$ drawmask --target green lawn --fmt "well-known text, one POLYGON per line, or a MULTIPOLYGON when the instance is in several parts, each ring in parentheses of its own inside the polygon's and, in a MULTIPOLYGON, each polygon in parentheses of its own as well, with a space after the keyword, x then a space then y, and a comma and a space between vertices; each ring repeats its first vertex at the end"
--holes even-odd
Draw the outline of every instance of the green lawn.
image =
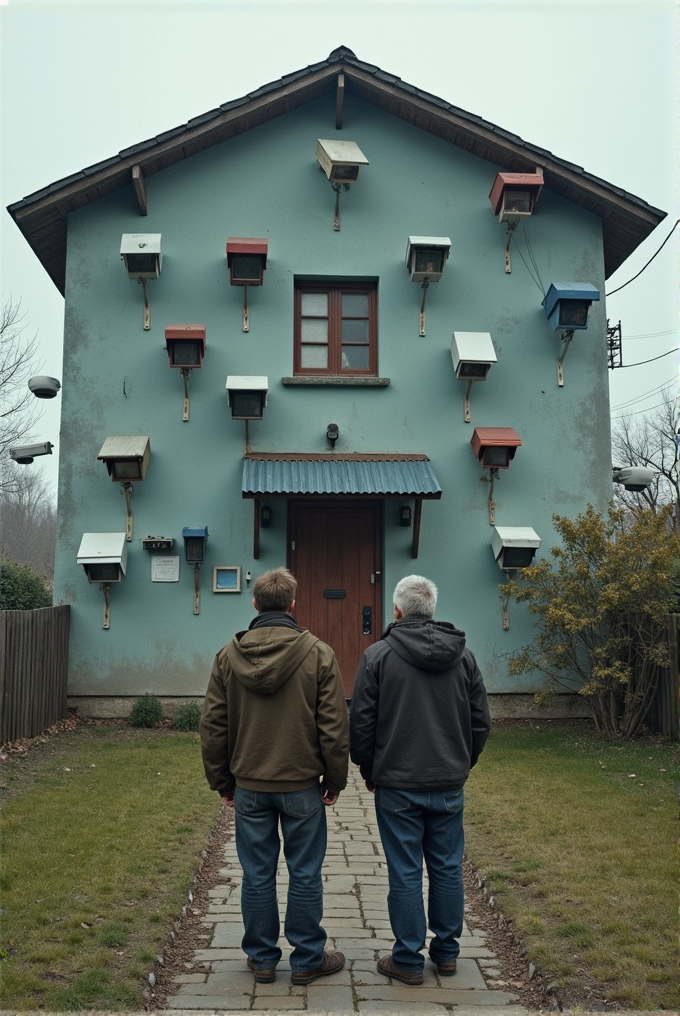
POLYGON ((0 999, 3 1008, 71 1010, 90 1008, 140 1008, 143 1004, 141 990, 161 944, 182 907, 219 806, 218 798, 208 790, 201 763, 198 735, 117 728, 79 726, 75 735, 67 734, 68 747, 60 746, 60 735, 52 740, 53 755, 16 788, 24 763, 11 757, 3 763, 5 782, 12 795, 3 808, 0 880, 1 930, 0 999))
POLYGON ((586 724, 570 726, 498 723, 466 788, 466 848, 469 859, 483 872, 502 912, 513 918, 518 933, 528 946, 529 958, 560 987, 568 999, 570 992, 585 1000, 601 998, 640 1009, 680 1008, 678 984, 678 800, 678 746, 644 739, 631 744, 602 742, 586 724))

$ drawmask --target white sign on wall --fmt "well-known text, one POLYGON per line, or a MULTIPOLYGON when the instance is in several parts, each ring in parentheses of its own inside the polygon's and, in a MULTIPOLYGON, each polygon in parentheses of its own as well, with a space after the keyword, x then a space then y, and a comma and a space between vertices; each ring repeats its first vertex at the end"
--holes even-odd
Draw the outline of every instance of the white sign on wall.
POLYGON ((154 582, 175 582, 179 581, 180 556, 151 556, 151 580, 154 582))

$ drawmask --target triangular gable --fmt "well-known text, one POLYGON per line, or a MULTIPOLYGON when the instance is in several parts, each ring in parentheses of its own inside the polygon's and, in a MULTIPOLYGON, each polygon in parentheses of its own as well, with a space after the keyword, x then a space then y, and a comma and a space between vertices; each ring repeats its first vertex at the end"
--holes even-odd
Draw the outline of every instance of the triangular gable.
POLYGON ((510 172, 534 172, 538 166, 543 170, 545 187, 602 218, 606 278, 610 276, 665 217, 666 213, 625 191, 495 125, 411 85, 377 67, 359 60, 349 48, 339 47, 326 60, 293 73, 193 119, 186 124, 124 150, 113 157, 52 184, 7 208, 62 295, 65 287, 66 225, 68 213, 134 182, 142 210, 144 206, 144 178, 208 148, 330 92, 336 92, 337 117, 341 120, 343 95, 347 92, 510 172))

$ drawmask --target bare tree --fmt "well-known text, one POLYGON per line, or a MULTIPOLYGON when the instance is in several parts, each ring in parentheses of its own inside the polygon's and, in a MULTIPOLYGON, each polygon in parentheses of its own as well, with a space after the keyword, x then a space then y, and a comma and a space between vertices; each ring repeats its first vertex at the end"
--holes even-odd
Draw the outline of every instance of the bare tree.
MULTIPOLYGON (((37 357, 37 335, 26 337, 24 320, 20 303, 10 300, 2 303, 0 314, 0 460, 4 459, 10 446, 29 435, 42 413, 42 408, 28 388, 28 380, 40 367, 37 357)), ((4 484, 10 482, 15 473, 4 470, 0 482, 4 484)))
POLYGON ((11 561, 21 565, 29 565, 51 585, 53 579, 57 521, 55 505, 46 481, 40 471, 17 465, 7 458, 2 463, 0 475, 5 482, 0 484, 0 547, 11 561))
POLYGON ((642 510, 650 508, 657 513, 663 505, 674 505, 674 527, 680 529, 680 483, 678 471, 678 457, 676 401, 673 391, 670 387, 663 392, 663 404, 650 414, 638 417, 624 416, 616 422, 612 435, 612 461, 617 466, 643 466, 655 470, 656 476, 650 488, 640 493, 626 491, 620 484, 615 484, 615 499, 622 507, 636 514, 642 510))

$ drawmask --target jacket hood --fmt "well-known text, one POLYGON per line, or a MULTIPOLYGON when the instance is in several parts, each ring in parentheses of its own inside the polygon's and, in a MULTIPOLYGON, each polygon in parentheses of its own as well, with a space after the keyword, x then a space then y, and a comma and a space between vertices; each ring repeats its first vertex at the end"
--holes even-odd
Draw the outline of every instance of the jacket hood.
POLYGON ((243 686, 259 694, 270 695, 277 691, 291 676, 318 641, 308 630, 298 631, 283 627, 262 627, 237 633, 227 648, 227 656, 234 675, 243 686))
POLYGON ((426 617, 407 617, 389 625, 383 636, 398 655, 407 662, 422 670, 433 672, 440 672, 450 669, 460 661, 465 651, 465 633, 448 622, 440 622, 426 617))

